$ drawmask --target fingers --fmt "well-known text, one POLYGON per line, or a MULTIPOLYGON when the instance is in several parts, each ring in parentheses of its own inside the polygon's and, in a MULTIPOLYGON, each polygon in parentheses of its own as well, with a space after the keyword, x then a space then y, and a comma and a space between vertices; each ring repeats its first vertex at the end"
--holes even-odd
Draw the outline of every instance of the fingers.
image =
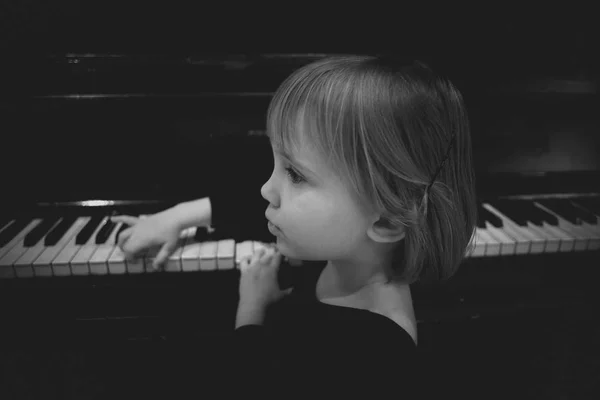
POLYGON ((115 244, 122 248, 123 243, 130 237, 132 232, 132 228, 130 227, 116 233, 115 244))
POLYGON ((254 251, 252 255, 242 258, 240 262, 240 269, 243 270, 248 267, 259 265, 269 266, 273 267, 279 265, 281 255, 274 246, 268 246, 254 251))
POLYGON ((120 232, 119 236, 118 237, 117 245, 124 251, 124 245, 131 235, 133 231, 134 230, 130 227, 120 232))
POLYGON ((138 218, 136 217, 124 215, 119 215, 115 216, 112 216, 111 219, 114 222, 120 222, 124 223, 128 225, 133 225, 138 222, 138 218))
POLYGON ((158 269, 165 264, 170 256, 174 251, 176 247, 176 242, 166 242, 162 247, 159 252, 155 258, 153 262, 153 267, 155 270, 158 269))

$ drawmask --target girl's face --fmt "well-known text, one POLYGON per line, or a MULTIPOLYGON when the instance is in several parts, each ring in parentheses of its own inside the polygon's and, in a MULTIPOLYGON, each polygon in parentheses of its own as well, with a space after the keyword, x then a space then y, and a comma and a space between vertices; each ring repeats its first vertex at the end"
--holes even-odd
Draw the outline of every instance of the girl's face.
POLYGON ((280 153, 278 149, 273 149, 274 169, 269 179, 261 188, 261 194, 270 204, 264 215, 281 230, 275 233, 278 248, 282 254, 292 259, 313 260, 326 260, 356 258, 367 238, 367 230, 371 223, 355 202, 343 183, 330 171, 316 153, 303 144, 295 153, 288 156, 280 153))

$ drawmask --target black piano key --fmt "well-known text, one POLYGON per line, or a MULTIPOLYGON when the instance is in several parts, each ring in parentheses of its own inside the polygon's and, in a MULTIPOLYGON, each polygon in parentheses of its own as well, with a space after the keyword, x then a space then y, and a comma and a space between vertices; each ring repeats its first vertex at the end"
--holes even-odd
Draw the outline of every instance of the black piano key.
POLYGON ((596 224, 597 220, 596 215, 589 210, 584 207, 579 206, 575 203, 573 201, 567 200, 566 201, 568 202, 568 206, 573 208, 578 216, 585 222, 591 224, 596 224))
POLYGON ((535 201, 531 201, 531 213, 533 214, 537 214, 541 220, 542 222, 546 222, 551 225, 554 226, 558 226, 558 218, 552 214, 549 213, 535 204, 535 201))
POLYGON ((491 201, 487 202, 518 225, 526 227, 527 225, 527 218, 522 212, 519 207, 514 201, 503 199, 498 199, 491 201))
POLYGON ((477 227, 480 228, 486 228, 485 220, 483 216, 483 211, 481 210, 484 208, 479 205, 478 206, 477 221, 477 227))
POLYGON ((577 197, 579 198, 575 198, 571 199, 574 203, 588 210, 593 213, 597 216, 600 216, 600 199, 593 199, 589 197, 577 197))
POLYGON ((42 222, 40 223, 27 234, 25 235, 24 240, 24 247, 31 247, 38 243, 42 237, 44 237, 48 232, 59 220, 60 216, 53 215, 43 218, 42 222))
POLYGON ((211 234, 205 226, 198 226, 194 237, 194 241, 199 242, 205 242, 209 241, 214 240, 211 236, 211 234))
MULTIPOLYGON (((478 220, 481 219, 482 221, 486 221, 492 224, 495 227, 500 228, 504 227, 501 219, 482 206, 482 204, 478 204, 478 220)), ((486 228, 485 222, 481 225, 477 224, 481 228, 486 228)))
POLYGON ((124 230, 130 227, 130 225, 124 224, 122 224, 116 234, 115 239, 115 245, 119 244, 118 243, 120 233, 124 230))
POLYGON ((563 199, 544 199, 540 200, 537 200, 537 202, 551 210, 557 214, 564 219, 575 225, 580 225, 582 220, 590 219, 589 217, 572 205, 569 200, 563 199))
POLYGON ((116 223, 115 223, 109 218, 102 227, 101 227, 96 236, 95 241, 96 244, 104 244, 116 226, 116 223))
POLYGON ((528 221, 538 226, 542 226, 544 221, 543 216, 538 212, 536 207, 534 206, 533 201, 528 200, 524 200, 513 200, 520 211, 525 217, 528 221))
POLYGON ((0 248, 7 244, 32 221, 32 218, 26 218, 22 217, 16 219, 0 233, 0 248))
POLYGON ((84 227, 76 236, 76 245, 82 245, 88 242, 88 241, 99 225, 102 222, 103 218, 102 216, 93 216, 84 227))
POLYGON ((44 246, 54 246, 63 236, 67 231, 76 221, 78 217, 72 216, 66 216, 44 237, 44 246))

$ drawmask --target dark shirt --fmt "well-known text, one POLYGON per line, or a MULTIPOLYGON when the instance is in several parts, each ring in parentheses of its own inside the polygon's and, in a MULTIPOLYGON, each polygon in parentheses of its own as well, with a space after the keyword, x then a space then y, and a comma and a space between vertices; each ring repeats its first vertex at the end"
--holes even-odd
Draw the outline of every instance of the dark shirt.
POLYGON ((417 348, 409 333, 390 319, 371 311, 322 303, 316 298, 315 291, 317 280, 326 262, 310 262, 296 269, 294 276, 294 288, 291 294, 272 306, 267 313, 264 325, 247 325, 238 328, 234 334, 240 371, 249 371, 254 380, 266 373, 274 379, 270 383, 291 390, 321 390, 338 393, 364 389, 371 393, 391 393, 403 399, 417 389, 416 381, 418 377, 417 348))

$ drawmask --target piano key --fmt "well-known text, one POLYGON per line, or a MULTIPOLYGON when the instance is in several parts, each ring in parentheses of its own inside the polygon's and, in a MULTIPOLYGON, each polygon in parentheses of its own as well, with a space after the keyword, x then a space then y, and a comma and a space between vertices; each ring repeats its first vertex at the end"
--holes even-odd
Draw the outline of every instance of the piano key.
POLYGON ((236 268, 239 269, 240 267, 240 263, 243 258, 250 256, 253 254, 253 245, 252 241, 246 240, 248 241, 244 241, 237 243, 236 244, 236 268))
POLYGON ((72 275, 90 275, 90 271, 88 262, 92 255, 95 251, 97 246, 94 244, 97 233, 101 228, 103 226, 103 222, 109 218, 107 217, 103 217, 102 221, 96 228, 92 235, 88 239, 88 241, 81 245, 77 245, 77 250, 69 262, 71 269, 72 275))
POLYGON ((485 202, 485 204, 488 204, 501 213, 512 221, 518 225, 522 227, 527 226, 527 220, 528 216, 523 213, 522 208, 519 203, 514 201, 503 199, 497 199, 485 202))
MULTIPOLYGON (((580 224, 574 224, 567 220, 551 209, 546 207, 541 203, 536 200, 536 206, 544 209, 558 218, 559 223, 558 227, 569 234, 576 237, 575 247, 575 251, 594 250, 600 249, 600 232, 598 232, 594 226, 579 220, 580 224)), ((575 213, 566 212, 566 214, 570 214, 571 218, 577 218, 575 213)))
MULTIPOLYGON (((160 250, 162 246, 157 246, 148 250, 147 254, 144 258, 145 270, 146 272, 151 273, 159 272, 161 270, 154 270, 153 263, 160 250)), ((181 231, 177 245, 178 248, 184 245, 188 237, 192 237, 193 238, 196 233, 196 227, 191 227, 181 231)), ((181 269, 181 265, 177 266, 179 260, 172 263, 171 268, 179 268, 179 272, 181 269)), ((169 261, 167 258, 167 262, 163 268, 167 268, 169 261)))
MULTIPOLYGON (((503 220, 503 226, 502 230, 510 237, 516 241, 516 246, 515 253, 518 254, 542 253, 544 251, 546 239, 538 234, 517 224, 517 223, 488 203, 483 203, 483 206, 503 220)), ((522 217, 513 209, 511 211, 511 215, 523 222, 522 217)), ((507 209, 505 205, 504 209, 507 209)))
POLYGON ((589 197, 576 197, 571 199, 571 201, 581 206, 582 206, 592 212, 599 218, 600 216, 600 199, 593 198, 589 197))
POLYGON ((570 235, 566 232, 558 228, 558 219, 557 221, 557 225, 555 226, 545 222, 542 228, 550 235, 551 235, 559 241, 559 245, 558 252, 567 252, 574 251, 575 247, 576 238, 570 235))
MULTIPOLYGON (((115 249, 111 254, 108 261, 108 266, 109 274, 113 274, 118 275, 127 273, 130 274, 140 274, 144 273, 145 268, 143 256, 127 259, 121 248, 116 245, 118 241, 118 235, 130 225, 122 224, 117 230, 115 237, 115 249)), ((131 215, 137 215, 136 213, 131 215)))
POLYGON ((52 262, 70 241, 74 241, 76 235, 88 221, 89 217, 75 218, 74 223, 70 226, 66 232, 62 232, 61 237, 54 245, 46 246, 38 258, 34 260, 33 265, 34 274, 39 277, 44 276, 61 276, 70 275, 70 271, 67 264, 67 268, 57 268, 52 266, 52 262))
POLYGON ((553 211, 558 216, 559 216, 573 225, 579 225, 583 222, 590 223, 595 223, 595 217, 575 206, 567 199, 541 199, 536 201, 537 203, 542 205, 546 208, 553 211))
POLYGON ((199 262, 201 271, 212 271, 217 270, 217 245, 218 241, 206 241, 202 242, 199 250, 199 262))
POLYGON ((200 269, 200 258, 199 258, 201 243, 196 241, 190 237, 182 250, 181 259, 182 271, 186 272, 199 271, 200 269))
POLYGON ((108 261, 116 246, 114 244, 118 226, 123 223, 114 223, 108 218, 96 237, 95 243, 101 242, 96 247, 95 251, 91 256, 88 262, 90 269, 90 274, 95 275, 108 275, 108 261), (110 232, 109 236, 104 236, 109 232, 110 232))
MULTIPOLYGON (((128 262, 126 259, 125 255, 119 247, 116 245, 114 250, 109 257, 108 262, 108 270, 109 274, 114 275, 121 275, 125 274, 128 270, 128 262)), ((134 270, 129 273, 143 273, 143 260, 138 258, 135 263, 135 266, 132 264, 132 270, 134 270), (137 266, 139 268, 134 268, 137 266)))
POLYGON ((77 217, 72 215, 63 217, 60 222, 53 227, 44 238, 44 246, 52 246, 56 244, 68 230, 77 220, 77 217))
POLYGON ((496 256, 500 254, 501 243, 492 236, 487 229, 476 228, 476 230, 480 240, 485 244, 484 256, 496 256))
POLYGON ((5 248, 7 244, 17 236, 17 234, 21 232, 32 220, 32 218, 23 217, 15 219, 10 225, 4 227, 0 234, 0 248, 5 248))
POLYGON ((120 233, 124 230, 130 227, 131 226, 123 223, 118 230, 115 239, 115 245, 118 244, 118 241, 120 233))
POLYGON ((467 257, 481 257, 485 256, 485 251, 486 245, 484 240, 476 229, 474 235, 472 239, 474 247, 472 248, 471 252, 467 253, 466 254, 467 257))
POLYGON ((0 251, 0 278, 11 278, 15 277, 15 272, 13 267, 13 263, 28 249, 24 245, 24 236, 42 222, 42 219, 37 218, 32 220, 24 227, 12 237, 12 238, 0 251))
POLYGON ((26 251, 15 261, 13 265, 15 272, 16 277, 21 278, 30 278, 34 277, 33 263, 44 250, 45 248, 42 241, 40 241, 32 247, 28 247, 26 251))
POLYGON ((189 235, 186 237, 181 239, 177 249, 169 258, 167 263, 165 266, 165 272, 178 272, 183 271, 183 263, 182 256, 183 252, 187 245, 193 243, 194 239, 195 231, 193 235, 189 235))
MULTIPOLYGON (((95 243, 99 245, 106 243, 109 237, 113 232, 116 226, 116 224, 109 218, 103 222, 101 229, 98 232, 95 238, 95 243)), ((116 237, 116 231, 113 237, 113 244, 114 242, 114 237, 116 237)))
POLYGON ((176 250, 168 257, 167 261, 164 266, 164 272, 181 272, 182 268, 181 261, 181 256, 183 249, 189 239, 190 241, 193 237, 192 235, 188 237, 180 238, 178 241, 176 250))
MULTIPOLYGON (((499 255, 514 255, 516 252, 516 240, 508 235, 501 227, 503 226, 501 219, 494 215, 500 222, 499 224, 494 226, 490 223, 486 221, 486 231, 494 238, 500 243, 500 248, 499 255)), ((488 210, 482 207, 488 213, 493 216, 488 210)))
POLYGON ((596 215, 596 213, 590 209, 584 206, 577 202, 573 201, 571 201, 574 207, 578 208, 582 210, 589 215, 589 224, 595 227, 600 227, 600 216, 596 215))
POLYGON ((43 218, 42 222, 36 226, 33 230, 26 235, 24 239, 24 246, 29 247, 36 245, 40 240, 43 237, 47 234, 50 229, 60 221, 60 216, 52 215, 43 218))
POLYGON ((86 244, 92 235, 98 230, 101 224, 105 217, 101 216, 93 216, 82 230, 76 237, 76 245, 81 245, 86 244))
POLYGON ((478 220, 482 220, 478 224, 479 227, 484 228, 488 228, 485 223, 486 221, 494 227, 498 228, 502 228, 502 220, 495 215, 491 213, 479 203, 477 206, 478 210, 478 220))
POLYGON ((235 252, 235 241, 232 239, 225 239, 217 242, 217 270, 231 270, 235 268, 234 258, 235 252))

